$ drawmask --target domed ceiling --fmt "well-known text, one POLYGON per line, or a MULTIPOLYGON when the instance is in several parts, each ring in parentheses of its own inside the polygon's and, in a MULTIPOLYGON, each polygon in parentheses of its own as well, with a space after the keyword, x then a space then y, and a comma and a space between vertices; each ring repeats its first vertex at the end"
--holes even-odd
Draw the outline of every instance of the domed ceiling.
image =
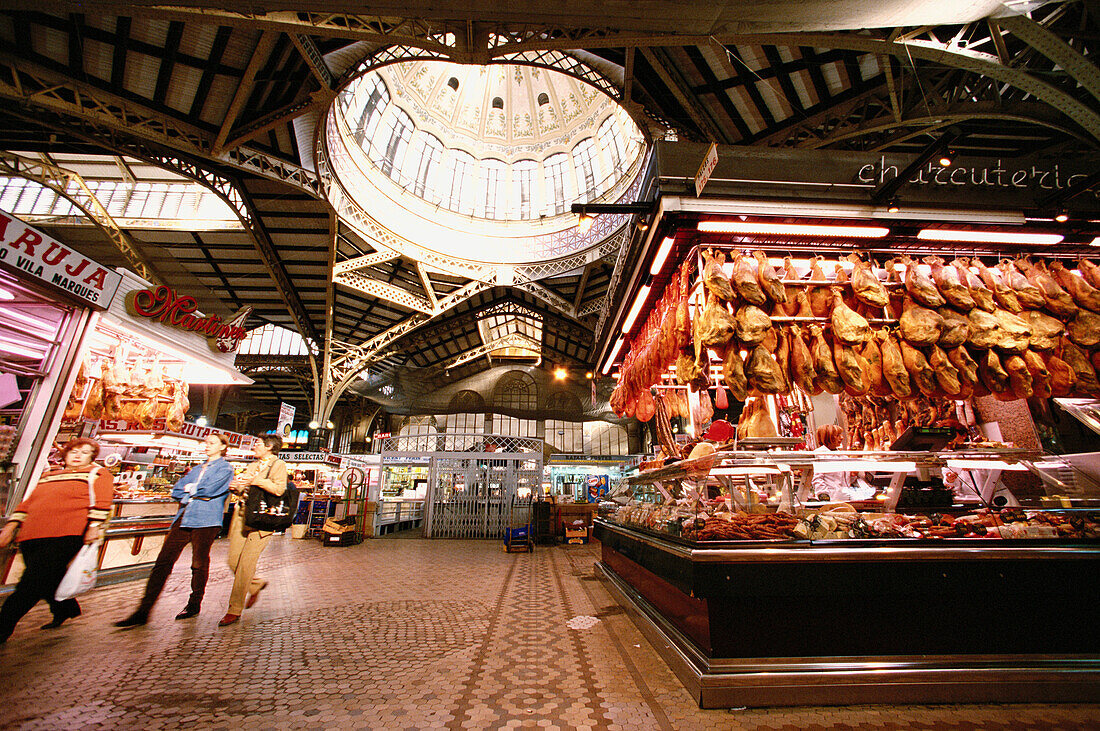
POLYGON ((340 94, 327 121, 322 152, 339 189, 340 201, 356 207, 354 219, 371 221, 392 234, 386 245, 421 261, 437 257, 494 264, 541 262, 569 256, 598 244, 608 231, 580 232, 570 204, 624 199, 639 172, 646 148, 642 134, 625 110, 600 90, 568 74, 546 68, 501 64, 481 66, 415 59, 383 66, 356 77, 340 94))

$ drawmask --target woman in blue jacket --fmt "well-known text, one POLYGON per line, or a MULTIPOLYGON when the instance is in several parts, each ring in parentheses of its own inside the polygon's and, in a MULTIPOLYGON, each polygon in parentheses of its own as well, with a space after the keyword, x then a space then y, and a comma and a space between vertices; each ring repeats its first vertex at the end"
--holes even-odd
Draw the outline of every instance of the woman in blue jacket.
POLYGON ((209 555, 211 546, 221 531, 225 506, 234 472, 224 457, 228 444, 227 438, 212 432, 204 441, 204 448, 208 458, 204 463, 193 468, 178 481, 172 491, 172 497, 180 501, 181 506, 164 541, 149 578, 139 607, 128 618, 114 623, 121 628, 147 624, 149 614, 184 547, 190 542, 192 546, 192 569, 191 592, 187 605, 176 617, 178 621, 196 616, 199 612, 209 572, 209 555))

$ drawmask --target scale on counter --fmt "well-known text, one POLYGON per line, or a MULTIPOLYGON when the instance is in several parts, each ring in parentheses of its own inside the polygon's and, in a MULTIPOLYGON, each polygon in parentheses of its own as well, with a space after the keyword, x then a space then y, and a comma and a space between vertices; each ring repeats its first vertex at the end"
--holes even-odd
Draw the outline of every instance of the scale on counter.
POLYGON ((938 451, 947 445, 956 435, 955 429, 950 427, 933 427, 909 426, 892 442, 890 451, 938 451))

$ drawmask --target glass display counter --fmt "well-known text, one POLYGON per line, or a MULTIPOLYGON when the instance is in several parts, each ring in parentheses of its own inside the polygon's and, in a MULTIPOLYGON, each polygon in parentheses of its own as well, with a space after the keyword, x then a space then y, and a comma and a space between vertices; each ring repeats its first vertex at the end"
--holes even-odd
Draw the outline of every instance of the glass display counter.
POLYGON ((1048 494, 1030 496, 1025 505, 994 504, 1005 491, 1000 475, 1017 468, 1036 475, 1067 462, 1020 450, 975 450, 944 453, 727 452, 649 470, 621 481, 601 508, 594 530, 602 549, 600 568, 616 595, 702 707, 803 704, 1086 700, 1100 692, 1100 591, 1090 579, 1100 567, 1100 513, 1070 497, 1056 508, 1043 507, 1048 494), (875 497, 857 503, 831 504, 800 500, 803 483, 816 466, 833 469, 837 462, 882 484, 875 497), (937 509, 905 509, 902 491, 908 478, 932 484, 958 470, 973 470, 979 477, 937 509), (891 499, 902 504, 895 510, 886 509, 891 499))

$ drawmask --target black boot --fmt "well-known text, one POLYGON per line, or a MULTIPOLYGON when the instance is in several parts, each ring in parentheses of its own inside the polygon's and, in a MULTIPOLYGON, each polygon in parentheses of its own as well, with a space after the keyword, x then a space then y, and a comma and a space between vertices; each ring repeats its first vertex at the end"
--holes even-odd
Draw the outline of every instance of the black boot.
POLYGON ((144 625, 148 622, 148 610, 138 609, 125 619, 115 622, 113 626, 125 628, 144 625))
POLYGON ((78 604, 73 601, 74 606, 63 614, 55 614, 50 622, 42 625, 40 629, 53 629, 58 628, 68 619, 77 617, 81 615, 81 611, 78 604))
POLYGON ((188 619, 199 615, 200 609, 196 607, 186 606, 180 613, 176 615, 175 620, 181 620, 188 619))

